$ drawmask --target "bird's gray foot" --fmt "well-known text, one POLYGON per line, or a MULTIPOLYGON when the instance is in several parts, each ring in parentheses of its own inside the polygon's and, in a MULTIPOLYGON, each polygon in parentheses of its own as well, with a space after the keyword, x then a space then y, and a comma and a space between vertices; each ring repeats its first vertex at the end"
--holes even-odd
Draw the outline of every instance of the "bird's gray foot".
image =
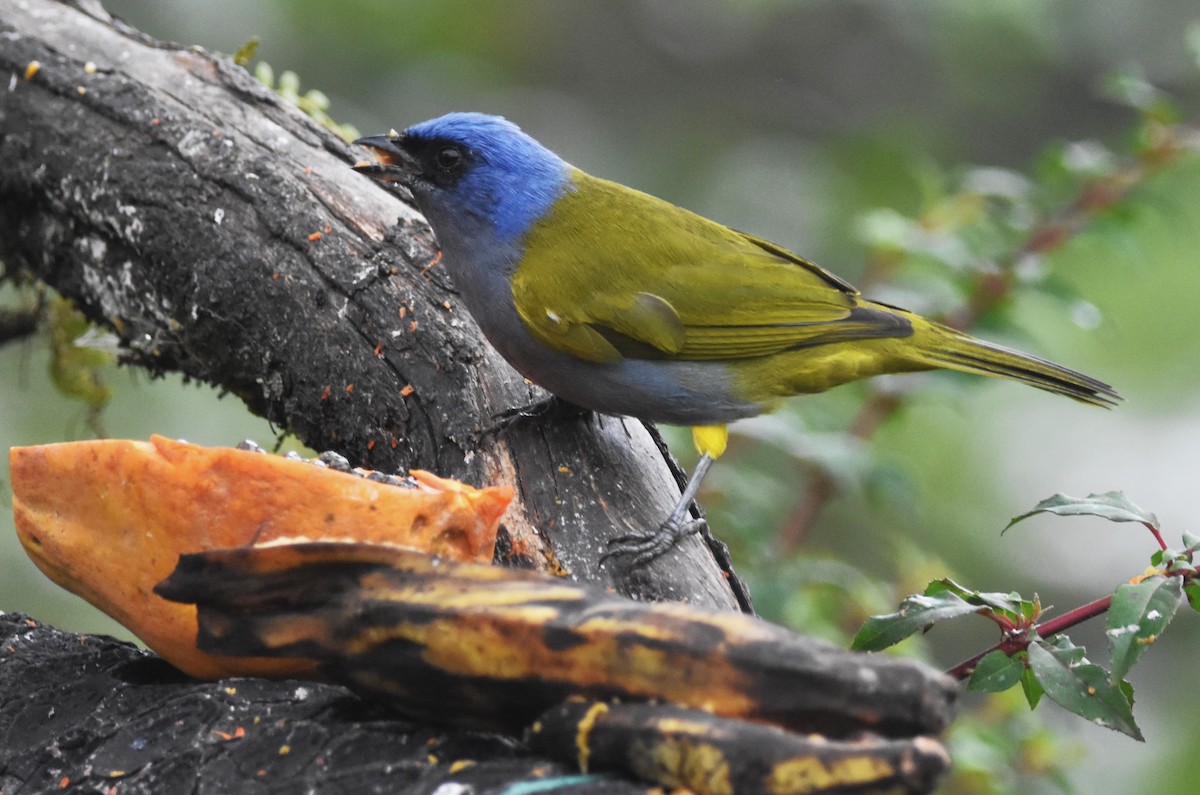
POLYGON ((508 409, 493 416, 492 423, 481 430, 483 434, 496 433, 518 422, 530 419, 549 420, 565 420, 577 418, 588 415, 591 411, 575 405, 554 396, 527 404, 508 409))
POLYGON ((653 532, 628 534, 611 539, 608 543, 608 549, 600 559, 601 564, 610 558, 619 556, 627 558, 630 566, 635 567, 646 565, 669 550, 685 537, 702 531, 707 525, 704 519, 676 519, 672 516, 653 532))

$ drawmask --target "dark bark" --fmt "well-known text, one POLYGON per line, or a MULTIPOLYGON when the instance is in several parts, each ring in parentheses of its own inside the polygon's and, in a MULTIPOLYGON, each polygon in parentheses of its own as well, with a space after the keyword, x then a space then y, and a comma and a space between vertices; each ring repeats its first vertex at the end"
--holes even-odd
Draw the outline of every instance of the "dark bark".
MULTIPOLYGON (((27 270, 75 301, 92 320, 116 331, 127 363, 156 373, 177 372, 237 395, 253 410, 317 450, 338 450, 358 465, 389 471, 416 466, 477 484, 507 482, 519 489, 504 526, 535 557, 553 557, 575 578, 607 584, 638 599, 678 599, 723 609, 749 604, 735 578, 725 577, 702 539, 692 538, 645 569, 629 570, 618 560, 598 564, 608 538, 653 527, 664 518, 678 495, 677 470, 653 433, 636 420, 590 415, 583 418, 521 421, 488 433, 494 415, 538 397, 482 339, 435 261, 436 246, 427 225, 406 201, 349 170, 357 154, 224 57, 154 41, 109 18, 98 6, 41 0, 0 0, 0 70, 10 78, 0 91, 0 251, 8 271, 27 270)), ((397 126, 408 117, 396 108, 397 126)))
MULTIPOLYGON (((512 738, 466 731, 439 730, 393 717, 333 684, 242 679, 205 682, 190 681, 158 658, 107 637, 68 634, 45 626, 19 613, 0 614, 0 792, 117 792, 122 794, 284 792, 354 793, 379 792, 430 793, 449 781, 459 783, 478 793, 495 792, 519 781, 543 781, 558 775, 577 776, 577 771, 532 754, 512 738), (454 765, 466 759, 475 763, 457 770, 454 765)), ((555 789, 567 795, 645 793, 646 786, 608 777, 555 789)))

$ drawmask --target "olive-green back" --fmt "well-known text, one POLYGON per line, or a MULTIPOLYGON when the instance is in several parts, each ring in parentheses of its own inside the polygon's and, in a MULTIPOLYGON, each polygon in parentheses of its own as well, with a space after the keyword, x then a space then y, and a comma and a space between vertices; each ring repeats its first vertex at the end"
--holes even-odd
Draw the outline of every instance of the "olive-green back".
POLYGON ((544 344, 591 361, 614 361, 623 357, 704 360, 728 360, 766 356, 794 347, 818 344, 833 334, 837 340, 880 336, 879 317, 850 318, 858 302, 855 288, 819 267, 765 241, 735 231, 647 194, 574 170, 573 188, 528 232, 524 257, 513 278, 514 303, 528 329, 544 344))

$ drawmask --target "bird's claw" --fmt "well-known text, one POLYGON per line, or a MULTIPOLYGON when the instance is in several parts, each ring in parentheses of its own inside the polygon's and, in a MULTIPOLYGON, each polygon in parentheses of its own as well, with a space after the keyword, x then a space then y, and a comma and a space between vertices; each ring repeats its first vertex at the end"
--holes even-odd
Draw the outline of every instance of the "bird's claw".
POLYGON ((590 411, 552 396, 547 398, 505 410, 491 417, 492 423, 481 430, 482 434, 491 434, 501 431, 518 422, 529 419, 571 419, 587 415, 590 411))
POLYGON ((601 565, 610 558, 618 556, 626 557, 630 568, 640 567, 649 563, 669 550, 685 537, 702 531, 707 525, 706 519, 699 518, 673 522, 668 520, 653 532, 647 533, 632 533, 608 540, 608 549, 600 558, 601 565))

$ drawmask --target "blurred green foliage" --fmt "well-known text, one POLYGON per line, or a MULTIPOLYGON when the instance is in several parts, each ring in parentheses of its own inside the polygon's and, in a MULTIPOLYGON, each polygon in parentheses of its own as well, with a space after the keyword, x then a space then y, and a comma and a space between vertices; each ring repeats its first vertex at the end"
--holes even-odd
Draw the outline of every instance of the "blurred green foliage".
MULTIPOLYGON (((1050 493, 1122 489, 1173 527, 1189 527, 1200 425, 1200 324, 1192 304, 1200 289, 1200 161, 1186 157, 1144 180, 1053 249, 1013 258, 1033 225, 1077 200, 1083 186, 1154 147, 1163 124, 1200 118, 1197 9, 1191 0, 1019 2, 768 0, 747 3, 660 1, 378 2, 114 0, 107 6, 150 34, 233 53, 255 33, 263 39, 255 57, 303 77, 306 93, 292 77, 264 81, 369 134, 455 110, 483 110, 508 115, 577 165, 781 243, 862 284, 875 297, 925 312, 954 314, 978 300, 995 266, 1008 271, 1001 299, 974 312, 978 332, 1111 381, 1129 401, 1107 414, 1018 387, 944 375, 895 377, 792 402, 785 413, 741 423, 702 500, 718 535, 729 541, 764 615, 846 644, 867 616, 885 612, 933 579, 950 576, 988 590, 1034 593, 1063 610, 1112 590, 1145 543, 1090 526, 999 537, 1005 521, 1050 493), (780 528, 792 527, 807 487, 822 477, 835 486, 817 519, 797 533, 794 554, 780 554, 780 528), (887 405, 897 403, 867 441, 844 435, 863 405, 887 405)), ((1018 694, 977 698, 949 735, 957 766, 944 792, 1183 791, 1162 769, 1187 770, 1197 697, 1182 686, 1195 667, 1184 663, 1200 634, 1182 623, 1136 671, 1143 745, 1027 710, 1018 694)), ((271 428, 205 388, 118 372, 102 376, 116 390, 102 418, 110 435, 140 438, 156 432, 213 445, 274 436, 271 428)), ((6 446, 86 437, 87 408, 52 387, 46 341, 0 347, 0 433, 6 446)), ((0 518, 0 608, 27 610, 66 629, 111 631, 74 598, 60 593, 25 562, 6 515, 0 518)), ((935 631, 898 647, 947 667, 995 642, 984 626, 979 633, 935 631)), ((690 460, 685 435, 673 447, 690 460)))

